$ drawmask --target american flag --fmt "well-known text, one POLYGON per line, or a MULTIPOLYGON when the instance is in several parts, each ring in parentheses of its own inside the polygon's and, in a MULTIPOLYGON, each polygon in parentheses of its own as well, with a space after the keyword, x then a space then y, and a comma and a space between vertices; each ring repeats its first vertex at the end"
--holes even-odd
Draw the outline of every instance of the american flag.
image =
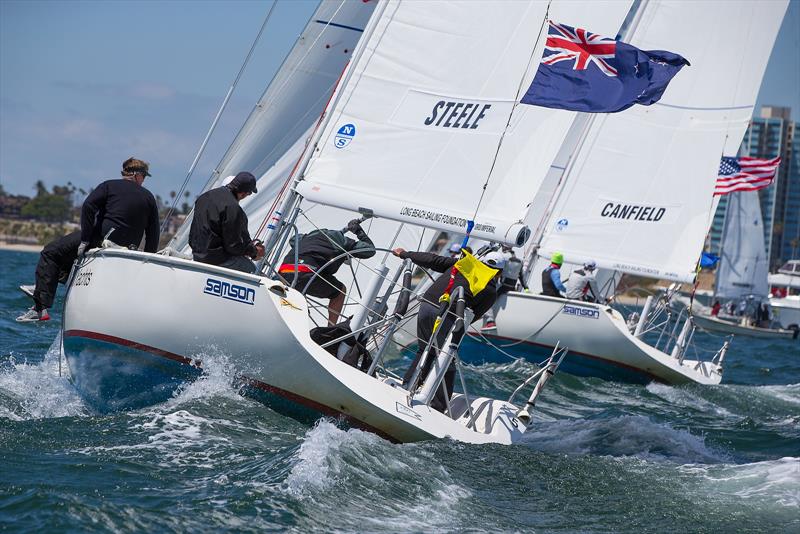
POLYGON ((767 160, 748 157, 722 157, 714 194, 715 196, 722 195, 737 191, 754 191, 770 186, 776 174, 781 161, 780 157, 767 160))

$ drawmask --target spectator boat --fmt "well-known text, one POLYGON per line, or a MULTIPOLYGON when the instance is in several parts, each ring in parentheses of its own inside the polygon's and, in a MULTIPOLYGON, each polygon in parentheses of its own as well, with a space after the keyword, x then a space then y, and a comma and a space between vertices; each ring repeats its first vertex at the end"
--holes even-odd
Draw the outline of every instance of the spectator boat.
POLYGON ((800 328, 800 260, 788 260, 776 273, 768 275, 768 280, 770 291, 770 304, 775 314, 782 327, 787 329, 800 328))

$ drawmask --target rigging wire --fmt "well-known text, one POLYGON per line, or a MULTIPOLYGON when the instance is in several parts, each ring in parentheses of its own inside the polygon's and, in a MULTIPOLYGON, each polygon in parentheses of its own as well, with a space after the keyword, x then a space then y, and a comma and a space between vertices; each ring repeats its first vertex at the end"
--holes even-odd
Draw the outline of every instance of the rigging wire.
MULTIPOLYGON (((222 160, 214 170, 204 186, 202 192, 209 190, 221 174, 220 170, 230 163, 229 155, 237 147, 237 143, 253 129, 251 121, 259 107, 264 107, 263 102, 270 88, 268 86, 257 103, 254 110, 228 147, 222 160)), ((285 142, 297 133, 299 127, 323 99, 328 91, 324 91, 321 95, 295 123, 274 145, 273 149, 265 154, 252 170, 254 172, 269 159, 278 147, 283 146, 285 142)), ((297 63, 298 67, 304 63, 306 59, 324 33, 326 28, 331 25, 329 20, 308 48, 303 56, 297 63)), ((273 92, 277 96, 281 95, 285 87, 295 76, 297 68, 282 80, 282 84, 273 92)), ((329 19, 334 20, 344 4, 344 0, 329 19)), ((331 85, 334 89, 338 80, 331 85)), ((285 187, 280 190, 279 197, 283 192, 285 187)), ((270 213, 275 208, 273 203, 270 213)), ((299 39, 303 37, 302 33, 299 39)))
MULTIPOLYGON (((520 95, 526 76, 529 72, 534 59, 535 53, 543 33, 549 22, 549 11, 552 0, 548 2, 545 14, 527 65, 523 75, 520 80, 512 109, 508 116, 507 123, 499 140, 494 157, 485 182, 483 185, 480 196, 477 203, 472 218, 473 223, 483 200, 488 185, 497 162, 501 148, 515 111, 519 105, 520 95)), ((464 241, 464 247, 468 239, 471 228, 468 226, 467 236, 464 241)))
POLYGON ((265 28, 277 4, 277 0, 275 0, 272 4, 245 58, 216 115, 191 165, 177 195, 176 195, 170 208, 162 223, 161 232, 164 232, 172 214, 188 183, 192 176, 197 164, 203 153, 211 136, 215 129, 246 67, 249 62, 265 28))

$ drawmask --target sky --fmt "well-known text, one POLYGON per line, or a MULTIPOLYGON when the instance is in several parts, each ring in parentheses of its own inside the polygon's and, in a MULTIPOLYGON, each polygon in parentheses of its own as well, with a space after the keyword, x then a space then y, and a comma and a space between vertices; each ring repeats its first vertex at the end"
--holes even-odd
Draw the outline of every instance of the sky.
MULTIPOLYGON (((272 4, 271 0, 74 1, 0 0, 0 183, 8 193, 32 195, 37 179, 50 186, 70 182, 86 190, 106 179, 118 177, 122 161, 131 156, 150 161, 152 177, 144 183, 151 191, 164 197, 180 187, 214 117, 272 4)), ((200 191, 316 7, 314 0, 283 0, 278 3, 251 60, 187 188, 195 194, 200 191)), ((791 0, 766 70, 756 105, 780 105, 793 107, 793 119, 800 122, 800 0, 791 0)))

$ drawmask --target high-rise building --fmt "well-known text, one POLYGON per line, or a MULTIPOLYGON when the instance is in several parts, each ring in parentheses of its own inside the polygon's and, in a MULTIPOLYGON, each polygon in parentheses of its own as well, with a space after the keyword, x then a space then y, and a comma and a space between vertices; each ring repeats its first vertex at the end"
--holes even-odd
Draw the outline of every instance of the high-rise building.
MULTIPOLYGON (((790 108, 784 107, 763 106, 759 117, 753 118, 744 138, 739 155, 768 159, 780 156, 782 160, 777 176, 770 186, 759 191, 759 196, 764 224, 766 253, 769 259, 770 269, 774 270, 789 259, 800 258, 800 124, 792 121, 790 108)), ((714 253, 719 253, 727 205, 727 196, 722 196, 709 233, 709 249, 714 253)))

